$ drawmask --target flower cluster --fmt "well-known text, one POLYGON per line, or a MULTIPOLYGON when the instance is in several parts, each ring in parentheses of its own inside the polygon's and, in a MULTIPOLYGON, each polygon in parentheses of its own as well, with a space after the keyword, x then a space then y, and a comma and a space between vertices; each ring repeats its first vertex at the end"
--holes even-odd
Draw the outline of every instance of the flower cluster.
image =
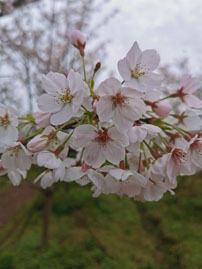
POLYGON ((102 194, 126 195, 136 200, 143 201, 158 201, 168 190, 172 195, 177 185, 177 175, 192 175, 201 169, 202 161, 202 135, 201 128, 202 124, 201 115, 202 101, 193 94, 201 87, 201 81, 189 75, 184 76, 176 89, 172 91, 166 97, 162 87, 163 79, 161 75, 155 72, 159 64, 160 58, 155 50, 141 50, 136 41, 125 57, 118 62, 118 68, 122 81, 114 77, 108 78, 95 87, 94 78, 101 66, 100 61, 96 64, 91 78, 87 79, 85 68, 85 51, 86 41, 85 36, 77 30, 71 34, 72 43, 78 50, 82 59, 84 75, 80 74, 72 69, 65 75, 60 73, 50 72, 44 76, 42 83, 45 93, 38 97, 39 112, 21 117, 16 117, 17 113, 13 108, 0 104, 0 175, 7 175, 13 185, 19 185, 33 164, 43 167, 43 171, 33 182, 40 181, 41 188, 46 188, 59 181, 71 182, 73 181, 81 185, 91 184, 94 198, 102 194), (171 100, 177 100, 177 110, 176 103, 171 100))

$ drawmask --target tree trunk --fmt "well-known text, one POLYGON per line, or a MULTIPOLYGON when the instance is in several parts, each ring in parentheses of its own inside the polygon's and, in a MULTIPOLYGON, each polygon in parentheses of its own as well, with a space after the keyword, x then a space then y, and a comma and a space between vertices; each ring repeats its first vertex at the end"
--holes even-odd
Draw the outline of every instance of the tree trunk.
POLYGON ((46 247, 48 245, 50 230, 50 221, 52 210, 53 191, 54 190, 43 190, 44 198, 44 207, 42 228, 41 241, 41 247, 46 247))

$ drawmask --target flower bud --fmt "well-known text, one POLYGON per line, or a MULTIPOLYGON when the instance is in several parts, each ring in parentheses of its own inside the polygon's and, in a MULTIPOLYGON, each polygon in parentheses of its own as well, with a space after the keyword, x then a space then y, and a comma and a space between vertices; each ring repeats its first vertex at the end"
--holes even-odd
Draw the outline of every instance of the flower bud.
POLYGON ((170 113, 172 109, 171 105, 167 102, 163 101, 159 102, 154 102, 154 105, 152 107, 153 111, 159 116, 163 118, 166 118, 170 113))
POLYGON ((41 128, 45 128, 49 126, 50 124, 50 119, 51 113, 47 112, 35 112, 37 113, 33 113, 32 116, 35 120, 35 123, 41 128))
POLYGON ((96 66, 95 64, 94 73, 95 73, 99 70, 101 66, 101 62, 97 62, 96 66))
POLYGON ((32 140, 31 139, 27 145, 27 149, 31 152, 34 153, 39 152, 47 148, 48 144, 48 137, 46 136, 39 135, 35 136, 32 140))
POLYGON ((86 38, 79 30, 75 30, 71 32, 70 37, 70 38, 72 45, 76 47, 80 52, 81 56, 84 56, 84 50, 86 43, 86 38))

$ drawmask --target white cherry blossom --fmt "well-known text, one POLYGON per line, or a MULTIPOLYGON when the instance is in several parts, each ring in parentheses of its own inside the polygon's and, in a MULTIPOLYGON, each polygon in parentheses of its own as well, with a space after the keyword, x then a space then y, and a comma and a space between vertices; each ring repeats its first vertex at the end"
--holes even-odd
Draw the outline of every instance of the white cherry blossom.
POLYGON ((162 79, 160 75, 153 72, 158 66, 160 61, 160 57, 155 50, 146 50, 142 52, 139 47, 137 42, 135 42, 127 54, 126 57, 118 62, 118 69, 120 74, 126 83, 125 86, 130 87, 143 91, 149 91, 159 87, 162 79))
POLYGON ((42 111, 47 112, 52 112, 50 119, 51 124, 56 125, 62 124, 67 121, 73 117, 82 116, 81 106, 83 102, 85 97, 89 96, 89 90, 87 84, 83 80, 81 76, 78 72, 75 72, 71 69, 66 78, 63 74, 50 72, 43 78, 43 86, 47 93, 42 95, 38 99, 38 106, 42 111))
POLYGON ((0 105, 0 152, 1 152, 7 147, 12 145, 14 141, 15 142, 16 142, 18 138, 18 132, 17 127, 18 123, 18 119, 16 110, 8 106, 1 104, 0 105))

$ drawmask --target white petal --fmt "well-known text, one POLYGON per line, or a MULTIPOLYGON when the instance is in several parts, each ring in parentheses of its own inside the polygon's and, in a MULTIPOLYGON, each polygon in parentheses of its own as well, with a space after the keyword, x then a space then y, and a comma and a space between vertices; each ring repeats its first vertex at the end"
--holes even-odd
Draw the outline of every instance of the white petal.
POLYGON ((102 96, 96 105, 96 111, 99 117, 99 119, 102 123, 103 122, 107 121, 111 119, 113 115, 112 105, 113 105, 112 101, 112 97, 110 96, 103 96, 103 98, 102 96))
POLYGON ((123 146, 126 147, 129 143, 128 137, 126 133, 121 132, 116 128, 112 127, 114 128, 110 128, 108 132, 108 133, 111 138, 119 143, 123 146))
POLYGON ((72 144, 77 148, 84 147, 88 146, 91 142, 96 136, 96 132, 97 130, 94 126, 87 124, 83 124, 85 125, 81 125, 76 128, 72 137, 72 144))
POLYGON ((131 68, 130 70, 129 65, 126 59, 126 58, 123 59, 118 62, 118 70, 122 78, 126 81, 127 81, 131 79, 131 68))
POLYGON ((58 103, 58 102, 54 96, 48 94, 44 94, 40 96, 39 96, 37 100, 37 103, 40 110, 47 112, 55 112, 61 109, 62 105, 58 103))
POLYGON ((102 151, 100 146, 96 143, 92 142, 90 145, 85 148, 83 155, 83 160, 89 165, 94 166, 92 167, 97 168, 99 167, 103 164, 106 159, 102 151))
POLYGON ((67 86, 67 80, 65 76, 63 74, 54 72, 50 72, 45 76, 44 74, 42 82, 42 86, 47 92, 51 94, 55 94, 58 90, 65 89, 67 86))
POLYGON ((191 94, 184 96, 184 100, 187 106, 195 108, 201 108, 202 106, 202 101, 197 97, 191 94))
POLYGON ((116 94, 121 87, 121 85, 120 81, 113 77, 112 77, 110 78, 109 78, 102 82, 99 86, 97 90, 97 92, 99 96, 112 95, 110 96, 116 95, 116 94))
POLYGON ((103 151, 104 155, 105 153, 105 158, 110 162, 116 165, 117 165, 121 162, 120 161, 125 159, 125 152, 124 148, 114 141, 110 141, 105 147, 105 149, 103 151))
POLYGON ((150 72, 157 68, 159 64, 160 60, 160 57, 155 50, 144 50, 140 56, 139 55, 138 62, 139 66, 140 64, 140 69, 147 72, 148 68, 150 72))
POLYGON ((72 112, 72 108, 70 104, 67 104, 63 106, 62 109, 55 113, 51 115, 51 116, 50 120, 51 124, 56 125, 62 124, 69 120, 73 117, 74 113, 72 112))
POLYGON ((127 61, 131 70, 133 70, 135 67, 137 63, 138 58, 141 54, 142 53, 139 47, 137 42, 135 42, 129 51, 126 56, 127 61))
POLYGON ((67 170, 67 171, 65 175, 64 181, 70 182, 68 181, 74 181, 79 179, 85 175, 86 173, 83 172, 81 168, 82 167, 72 167, 68 169, 67 170))

